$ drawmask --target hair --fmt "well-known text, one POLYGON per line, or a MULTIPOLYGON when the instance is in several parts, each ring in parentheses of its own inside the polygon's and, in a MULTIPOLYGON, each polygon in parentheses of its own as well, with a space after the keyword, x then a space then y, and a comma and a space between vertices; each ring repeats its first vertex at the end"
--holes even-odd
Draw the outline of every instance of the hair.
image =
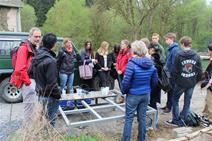
POLYGON ((159 37, 161 36, 157 33, 153 33, 152 36, 156 36, 159 37))
POLYGON ((57 38, 55 34, 51 33, 48 33, 44 35, 42 39, 43 46, 49 49, 52 49, 57 41, 57 38))
POLYGON ((186 47, 191 47, 192 39, 192 38, 188 36, 184 36, 180 39, 180 43, 184 45, 186 47))
POLYGON ((109 43, 105 41, 102 42, 100 48, 96 51, 101 55, 107 55, 108 54, 108 50, 106 50, 106 47, 109 47, 109 43))
POLYGON ((64 46, 68 41, 72 41, 71 40, 70 38, 64 38, 63 41, 64 46))
POLYGON ((208 46, 208 48, 211 52, 212 50, 212 44, 211 42, 208 46))
POLYGON ((132 47, 130 46, 130 42, 129 41, 125 39, 126 40, 122 40, 121 43, 123 42, 123 43, 127 45, 128 48, 132 47))
POLYGON ((119 47, 121 46, 116 44, 113 46, 113 51, 114 53, 118 50, 119 53, 121 47, 119 47))
POLYGON ((89 52, 91 54, 91 58, 94 58, 93 49, 92 42, 90 41, 86 41, 84 44, 84 46, 85 50, 89 52), (90 49, 88 50, 86 50, 86 47, 89 42, 90 44, 90 49))
POLYGON ((131 50, 134 54, 139 56, 143 56, 147 54, 148 50, 144 42, 140 40, 138 40, 134 41, 131 45, 131 50))
POLYGON ((168 33, 164 36, 164 38, 168 38, 173 40, 173 42, 176 38, 176 34, 174 33, 170 33, 172 32, 168 33))
POLYGON ((146 47, 149 48, 150 44, 150 42, 148 38, 142 38, 141 41, 145 43, 146 47))
POLYGON ((29 36, 32 36, 33 35, 35 31, 37 31, 41 32, 41 30, 37 27, 32 27, 29 32, 29 36))

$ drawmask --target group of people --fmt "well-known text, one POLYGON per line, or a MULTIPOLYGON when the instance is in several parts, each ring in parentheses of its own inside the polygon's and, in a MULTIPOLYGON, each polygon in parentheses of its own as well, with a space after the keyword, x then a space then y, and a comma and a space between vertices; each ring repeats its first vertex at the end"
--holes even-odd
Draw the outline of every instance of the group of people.
MULTIPOLYGON (((109 51, 109 43, 104 40, 101 44, 95 55, 91 41, 86 41, 84 46, 80 51, 80 58, 78 58, 74 50, 71 39, 65 37, 63 42, 64 46, 59 52, 57 56, 52 50, 55 46, 57 41, 56 35, 52 33, 46 33, 43 37, 40 45, 41 31, 38 27, 33 27, 29 33, 29 37, 26 41, 21 43, 17 53, 17 59, 13 74, 12 73, 10 83, 21 89, 23 97, 25 118, 25 122, 30 121, 33 116, 33 110, 38 100, 46 109, 46 117, 53 127, 55 124, 55 118, 59 105, 59 100, 62 94, 66 94, 66 87, 70 88, 70 93, 73 93, 74 71, 74 61, 81 60, 83 64, 90 65, 97 69, 102 87, 108 87, 110 82, 109 78, 111 71, 117 78, 122 95, 126 94, 126 102, 125 121, 122 140, 129 141, 131 137, 131 132, 133 119, 136 113, 138 121, 138 141, 144 141, 146 132, 146 114, 148 105, 157 110, 157 103, 160 103, 161 92, 160 81, 164 69, 168 72, 171 89, 167 92, 167 101, 166 106, 162 108, 164 113, 168 113, 172 111, 172 119, 166 123, 182 127, 189 113, 191 99, 195 85, 201 80, 202 74, 202 70, 200 58, 191 48, 192 39, 186 35, 179 40, 180 45, 175 42, 177 36, 173 33, 167 33, 164 37, 167 45, 166 58, 164 49, 159 42, 160 36, 156 33, 152 34, 151 42, 146 38, 135 41, 131 43, 127 40, 122 40, 120 45, 115 45, 111 54, 109 51), (179 113, 179 98, 184 92, 184 103, 183 110, 179 113), (58 83, 59 76, 59 85, 58 83)), ((211 68, 209 65, 207 79, 201 87, 207 86, 210 79, 211 68)), ((212 51, 212 46, 209 44, 209 50, 212 51)))

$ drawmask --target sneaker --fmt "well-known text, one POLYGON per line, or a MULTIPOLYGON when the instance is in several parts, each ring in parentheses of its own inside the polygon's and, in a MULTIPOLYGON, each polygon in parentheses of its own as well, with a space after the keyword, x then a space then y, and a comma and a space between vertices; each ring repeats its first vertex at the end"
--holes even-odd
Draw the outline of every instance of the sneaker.
POLYGON ((163 122, 168 125, 170 125, 174 127, 178 127, 178 124, 172 121, 173 120, 170 120, 163 122))
POLYGON ((170 109, 166 107, 163 111, 165 113, 170 113, 172 111, 170 109))

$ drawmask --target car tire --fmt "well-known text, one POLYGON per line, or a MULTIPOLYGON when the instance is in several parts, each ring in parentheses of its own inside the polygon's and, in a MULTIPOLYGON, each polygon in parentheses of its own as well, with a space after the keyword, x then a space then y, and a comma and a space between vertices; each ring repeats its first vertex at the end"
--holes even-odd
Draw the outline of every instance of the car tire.
POLYGON ((2 97, 6 102, 11 103, 15 103, 22 102, 23 100, 20 89, 17 88, 9 83, 10 78, 7 78, 3 80, 0 84, 0 93, 2 97))
MULTIPOLYGON (((97 91, 101 90, 101 85, 99 76, 98 75, 94 77, 93 79, 93 83, 92 84, 94 85, 92 86, 95 91, 97 91)), ((110 90, 114 89, 115 85, 115 80, 111 75, 110 78, 110 86, 109 84, 110 90)))

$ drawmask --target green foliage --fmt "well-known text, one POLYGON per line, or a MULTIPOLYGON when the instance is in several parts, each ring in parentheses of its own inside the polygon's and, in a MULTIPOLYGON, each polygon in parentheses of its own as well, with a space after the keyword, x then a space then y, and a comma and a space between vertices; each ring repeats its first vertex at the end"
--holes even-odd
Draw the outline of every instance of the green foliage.
MULTIPOLYGON (((173 32, 177 33, 177 40, 186 35, 192 37, 193 41, 193 47, 198 50, 203 50, 211 39, 212 35, 212 6, 206 5, 205 0, 133 0, 126 0, 122 1, 118 0, 58 0, 48 13, 47 16, 47 20, 42 28, 44 32, 54 32, 60 36, 67 37, 71 37, 79 47, 82 47, 85 40, 91 39, 96 50, 104 39, 112 44, 119 43, 123 39, 136 40, 145 37, 151 37, 152 32, 157 32, 162 36, 169 32, 173 32)), ((164 43, 162 37, 160 42, 164 43)), ((34 0, 27 0, 32 1, 34 0)))
POLYGON ((56 0, 26 0, 28 4, 29 4, 33 7, 34 7, 37 19, 36 24, 36 26, 41 27, 45 21, 47 17, 46 16, 46 15, 50 8, 54 5, 55 1, 56 0))
POLYGON ((76 44, 82 46, 85 40, 89 38, 90 34, 91 34, 89 30, 91 22, 89 18, 89 10, 84 4, 84 0, 61 0, 56 2, 54 7, 51 8, 47 15, 47 19, 42 29, 45 32, 53 32, 57 34, 58 36, 67 37, 73 38, 76 44))
POLYGON ((35 13, 33 7, 32 7, 29 5, 25 4, 21 10, 21 22, 22 30, 23 32, 27 32, 31 29, 30 28, 36 25, 36 18, 35 13))

